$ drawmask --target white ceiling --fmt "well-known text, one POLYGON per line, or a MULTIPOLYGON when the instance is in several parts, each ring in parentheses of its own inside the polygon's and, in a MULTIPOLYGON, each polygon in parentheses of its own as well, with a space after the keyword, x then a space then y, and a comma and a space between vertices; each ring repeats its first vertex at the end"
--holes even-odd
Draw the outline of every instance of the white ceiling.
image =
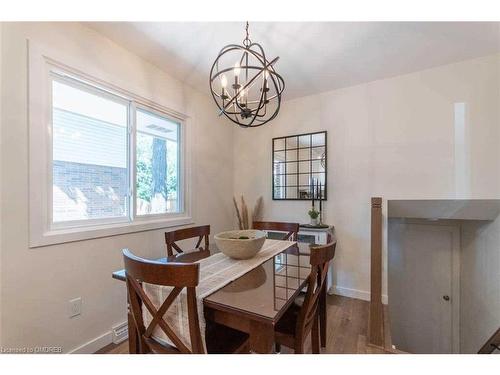
MULTIPOLYGON (((285 79, 285 100, 358 84, 494 53, 500 51, 500 23, 430 22, 326 22, 321 23, 301 22, 292 23, 270 22, 250 22, 250 40, 262 44, 269 59, 280 56, 275 68, 285 79)), ((236 43, 240 44, 244 37, 244 22, 211 22, 196 23, 152 22, 101 22, 87 25, 184 82, 208 94, 208 76, 211 65, 221 48, 227 44, 236 43)))

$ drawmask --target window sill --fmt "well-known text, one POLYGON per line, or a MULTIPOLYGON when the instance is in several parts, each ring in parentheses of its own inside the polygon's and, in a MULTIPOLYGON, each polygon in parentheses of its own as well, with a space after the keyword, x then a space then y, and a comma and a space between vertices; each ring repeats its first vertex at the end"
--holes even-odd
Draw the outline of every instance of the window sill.
POLYGON ((31 234, 29 247, 33 248, 46 246, 70 242, 81 241, 132 233, 173 227, 178 226, 186 225, 194 223, 190 216, 185 215, 183 216, 177 216, 169 218, 160 218, 144 220, 143 219, 133 222, 107 224, 103 224, 85 227, 70 228, 51 230, 38 234, 31 234))

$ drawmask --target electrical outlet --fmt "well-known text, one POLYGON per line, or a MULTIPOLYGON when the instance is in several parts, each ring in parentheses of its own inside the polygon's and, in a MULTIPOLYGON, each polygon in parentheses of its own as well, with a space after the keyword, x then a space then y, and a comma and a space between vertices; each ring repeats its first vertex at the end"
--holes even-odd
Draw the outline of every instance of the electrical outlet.
POLYGON ((69 309, 68 314, 70 319, 71 318, 77 316, 81 314, 82 300, 81 296, 77 298, 75 298, 69 301, 69 309))

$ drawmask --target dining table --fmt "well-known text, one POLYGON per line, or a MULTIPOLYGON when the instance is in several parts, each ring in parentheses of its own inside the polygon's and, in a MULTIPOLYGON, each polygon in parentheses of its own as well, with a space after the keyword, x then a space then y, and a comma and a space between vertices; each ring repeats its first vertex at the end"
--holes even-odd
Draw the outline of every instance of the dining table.
MULTIPOLYGON (((300 243, 289 241, 284 241, 286 245, 284 250, 216 291, 203 299, 203 306, 206 325, 205 343, 208 353, 214 345, 210 333, 220 325, 232 328, 247 333, 249 337, 250 350, 255 353, 273 353, 274 327, 287 309, 306 286, 306 282, 311 270, 309 261, 310 245, 306 243, 300 243)), ((211 244, 210 250, 186 252, 181 254, 157 259, 157 261, 165 263, 172 262, 196 262, 218 252, 217 248, 211 244)), ((140 340, 129 308, 128 315, 129 354, 138 353, 140 340)), ((321 294, 319 310, 320 320, 320 334, 323 347, 326 335, 326 287, 321 294)), ((125 269, 121 269, 112 273, 112 277, 117 280, 126 281, 125 269)))

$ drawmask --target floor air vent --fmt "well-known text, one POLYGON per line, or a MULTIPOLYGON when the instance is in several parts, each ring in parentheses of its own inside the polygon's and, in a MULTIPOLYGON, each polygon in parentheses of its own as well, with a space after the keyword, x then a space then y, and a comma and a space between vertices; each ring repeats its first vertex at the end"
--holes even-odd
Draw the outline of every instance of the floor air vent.
POLYGON ((121 324, 114 327, 113 326, 112 333, 113 337, 112 338, 114 344, 118 344, 122 342, 128 338, 128 327, 127 322, 125 322, 121 324))

